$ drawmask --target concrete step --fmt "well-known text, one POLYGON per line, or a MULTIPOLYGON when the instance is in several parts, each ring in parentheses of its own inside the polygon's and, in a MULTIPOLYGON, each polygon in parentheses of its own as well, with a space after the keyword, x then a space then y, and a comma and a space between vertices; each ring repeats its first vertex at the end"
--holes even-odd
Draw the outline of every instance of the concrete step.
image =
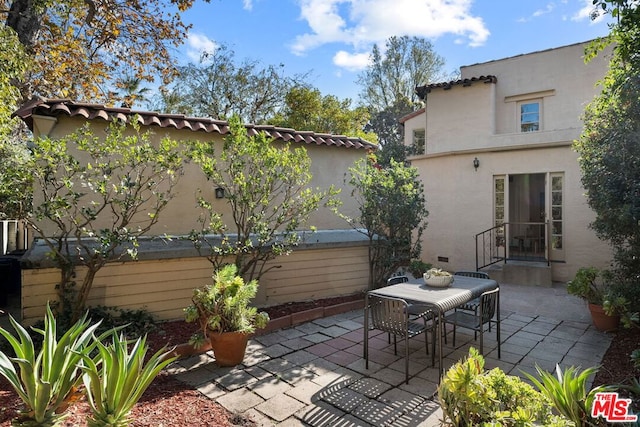
POLYGON ((513 261, 509 261, 506 263, 494 264, 483 270, 490 274, 491 278, 501 283, 510 283, 520 285, 546 287, 552 287, 552 273, 551 268, 547 263, 541 262, 513 261))

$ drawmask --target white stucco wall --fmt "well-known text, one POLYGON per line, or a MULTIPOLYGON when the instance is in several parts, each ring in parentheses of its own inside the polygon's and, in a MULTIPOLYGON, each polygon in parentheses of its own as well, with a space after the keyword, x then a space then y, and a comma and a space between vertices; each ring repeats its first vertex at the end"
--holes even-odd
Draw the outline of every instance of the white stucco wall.
MULTIPOLYGON (((493 226, 493 188, 495 175, 564 173, 564 195, 563 218, 564 252, 562 261, 551 263, 554 281, 570 280, 578 268, 592 265, 606 268, 611 258, 610 247, 598 239, 588 225, 595 218, 584 197, 577 155, 571 146, 582 130, 581 116, 587 103, 598 93, 597 82, 606 74, 609 51, 585 65, 583 58, 585 43, 460 68, 463 79, 491 75, 497 78, 496 84, 476 82, 470 86, 454 85, 450 89, 434 88, 426 95, 426 113, 405 120, 405 130, 426 127, 427 154, 411 158, 412 164, 417 168, 424 183, 429 214, 429 224, 423 238, 423 260, 448 270, 475 269, 475 235, 493 226), (538 96, 543 98, 542 127, 538 132, 519 133, 518 101, 538 96), (476 156, 480 162, 479 168, 474 171, 473 160, 476 156), (449 262, 438 261, 438 257, 447 258, 449 262)), ((410 133, 405 136, 405 143, 410 144, 410 133)))
POLYGON ((539 96, 543 97, 542 124, 542 131, 556 131, 570 128, 578 133, 582 126, 580 117, 586 105, 597 92, 596 84, 603 77, 608 65, 611 50, 607 49, 589 62, 585 63, 584 49, 589 43, 581 43, 469 66, 461 67, 461 78, 467 78, 485 75, 495 75, 498 80, 496 86, 496 134, 519 133, 518 123, 519 117, 515 105, 518 99, 535 98, 539 96))

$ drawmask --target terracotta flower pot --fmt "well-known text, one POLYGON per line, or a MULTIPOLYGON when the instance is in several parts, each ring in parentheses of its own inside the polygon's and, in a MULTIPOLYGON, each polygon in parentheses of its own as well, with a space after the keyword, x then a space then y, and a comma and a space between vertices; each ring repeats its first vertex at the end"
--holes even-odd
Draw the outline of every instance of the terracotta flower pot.
POLYGON ((214 354, 216 363, 220 366, 229 367, 235 366, 239 364, 243 361, 249 337, 249 334, 238 332, 224 332, 222 333, 210 333, 209 336, 214 354))
POLYGON ((600 331, 606 332, 616 330, 618 327, 620 319, 620 315, 615 315, 611 316, 606 314, 602 306, 593 304, 588 304, 591 314, 593 323, 596 329, 600 331))
POLYGON ((210 341, 205 343, 201 346, 196 348, 192 344, 188 343, 184 343, 176 345, 168 356, 169 357, 173 357, 184 358, 204 353, 212 349, 210 341))

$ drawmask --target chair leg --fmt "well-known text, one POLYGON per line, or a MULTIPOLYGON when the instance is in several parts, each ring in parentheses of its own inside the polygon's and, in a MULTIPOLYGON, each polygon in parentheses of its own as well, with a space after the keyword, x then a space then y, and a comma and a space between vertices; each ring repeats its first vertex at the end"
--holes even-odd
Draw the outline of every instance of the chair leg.
POLYGON ((432 331, 432 367, 436 366, 435 365, 436 346, 437 332, 438 327, 434 323, 432 331))
MULTIPOLYGON (((425 344, 426 352, 427 356, 429 354, 428 343, 428 337, 427 330, 424 331, 425 339, 425 344)), ((425 323, 426 325, 426 320, 425 323)))
POLYGON ((393 335, 394 347, 394 355, 397 355, 397 338, 395 334, 393 335))
POLYGON ((405 368, 406 384, 410 383, 409 382, 409 353, 408 334, 405 334, 405 368))
POLYGON ((455 345, 456 337, 456 325, 454 322, 453 327, 453 346, 455 347, 456 343, 455 345))
POLYGON ((481 323, 479 332, 480 338, 480 355, 484 355, 483 348, 483 336, 484 324, 483 326, 481 323))
POLYGON ((364 346, 364 351, 365 365, 365 369, 368 369, 368 359, 369 361, 368 354, 368 336, 369 334, 368 329, 369 328, 365 329, 364 346))
POLYGON ((496 330, 498 345, 498 357, 500 360, 501 356, 501 344, 500 323, 499 318, 498 321, 496 323, 496 330))

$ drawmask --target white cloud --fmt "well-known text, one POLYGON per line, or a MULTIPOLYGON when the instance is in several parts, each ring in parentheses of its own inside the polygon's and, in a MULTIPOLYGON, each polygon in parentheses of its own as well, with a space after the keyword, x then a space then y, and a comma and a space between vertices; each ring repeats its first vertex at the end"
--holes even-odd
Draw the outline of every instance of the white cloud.
POLYGON ((250 11, 251 11, 253 7, 253 3, 252 0, 243 0, 243 9, 250 11))
POLYGON ((301 19, 307 22, 312 31, 297 37, 291 48, 294 53, 301 54, 328 43, 342 43, 352 45, 355 51, 369 50, 373 43, 383 44, 389 37, 406 35, 430 38, 435 38, 448 34, 452 34, 464 39, 469 46, 479 46, 485 43, 490 34, 481 17, 471 15, 471 0, 299 0, 301 19))
POLYGON ((536 18, 552 13, 555 9, 556 8, 556 4, 552 2, 547 4, 545 8, 535 10, 529 17, 522 17, 517 19, 516 22, 523 23, 529 22, 536 18))
POLYGON ((571 17, 571 20, 575 21, 579 21, 587 19, 592 20, 593 23, 597 23, 603 19, 605 15, 602 9, 594 6, 592 0, 582 0, 583 5, 582 8, 571 17))
POLYGON ((549 3, 544 9, 540 9, 536 10, 533 14, 533 17, 537 17, 553 12, 553 11, 555 8, 555 4, 553 3, 549 3))
POLYGON ((350 71, 359 71, 365 69, 370 63, 370 53, 351 53, 341 50, 334 55, 333 59, 333 63, 337 66, 346 69, 350 71))
POLYGON ((187 40, 187 55, 191 60, 195 62, 199 62, 203 54, 204 53, 213 54, 218 47, 218 44, 203 34, 195 33, 189 33, 187 40))

